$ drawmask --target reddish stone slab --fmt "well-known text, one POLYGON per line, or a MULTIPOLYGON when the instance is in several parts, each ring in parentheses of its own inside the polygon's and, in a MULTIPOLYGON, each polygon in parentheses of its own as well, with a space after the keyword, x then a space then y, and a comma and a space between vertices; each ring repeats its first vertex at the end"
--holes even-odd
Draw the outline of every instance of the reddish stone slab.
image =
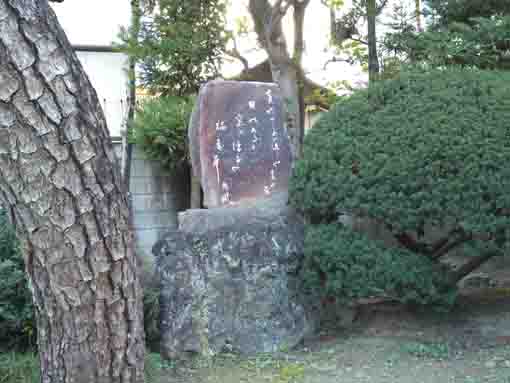
POLYGON ((229 81, 214 81, 202 86, 191 121, 189 129, 192 163, 196 175, 200 176, 204 195, 205 204, 209 207, 235 205, 247 200, 267 197, 274 193, 287 190, 291 167, 291 152, 289 138, 283 123, 282 97, 276 84, 229 81))

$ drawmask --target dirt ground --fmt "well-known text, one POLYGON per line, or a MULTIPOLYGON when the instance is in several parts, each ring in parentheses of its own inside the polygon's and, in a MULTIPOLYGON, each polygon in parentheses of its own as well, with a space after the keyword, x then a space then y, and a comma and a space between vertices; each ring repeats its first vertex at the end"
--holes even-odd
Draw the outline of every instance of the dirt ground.
POLYGON ((152 374, 153 382, 184 383, 236 383, 240 382, 253 383, 362 383, 366 382, 375 383, 477 383, 481 382, 510 383, 510 299, 509 288, 472 291, 461 299, 455 309, 448 314, 413 312, 398 306, 368 306, 361 310, 354 324, 348 329, 326 329, 311 340, 297 349, 275 355, 259 355, 247 358, 231 355, 224 355, 208 360, 197 360, 187 365, 173 365, 163 361, 152 374))

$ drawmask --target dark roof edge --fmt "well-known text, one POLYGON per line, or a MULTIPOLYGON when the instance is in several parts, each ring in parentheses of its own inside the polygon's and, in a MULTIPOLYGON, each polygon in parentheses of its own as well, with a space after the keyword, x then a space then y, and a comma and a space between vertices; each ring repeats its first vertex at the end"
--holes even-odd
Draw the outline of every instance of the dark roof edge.
POLYGON ((117 53, 123 53, 117 48, 113 46, 107 45, 73 45, 74 52, 75 51, 80 52, 98 52, 117 53))

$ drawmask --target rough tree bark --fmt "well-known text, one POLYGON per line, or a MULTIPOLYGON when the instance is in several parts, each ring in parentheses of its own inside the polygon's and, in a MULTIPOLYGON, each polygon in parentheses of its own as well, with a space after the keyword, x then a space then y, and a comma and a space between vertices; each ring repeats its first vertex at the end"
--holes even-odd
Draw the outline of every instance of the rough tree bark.
POLYGON ((268 0, 249 0, 249 10, 255 25, 255 29, 260 43, 268 55, 274 82, 278 83, 285 101, 286 117, 286 125, 290 138, 293 155, 296 159, 301 154, 304 132, 304 122, 302 117, 304 105, 299 88, 299 83, 302 78, 301 60, 303 49, 303 23, 305 10, 311 0, 277 0, 273 6, 268 0), (298 22, 295 29, 295 53, 298 48, 298 55, 293 57, 289 55, 286 39, 282 27, 282 19, 292 5, 294 8, 295 16, 294 20, 298 22))
POLYGON ((304 133, 305 110, 304 84, 305 76, 301 69, 304 50, 304 25, 306 8, 309 4, 310 0, 306 0, 302 1, 294 2, 294 11, 293 15, 294 21, 294 38, 293 61, 298 67, 298 106, 300 126, 299 129, 299 145, 297 153, 297 157, 301 157, 302 153, 304 136, 305 132, 304 133))
POLYGON ((377 50, 376 27, 376 23, 377 9, 376 0, 367 0, 366 7, 367 5, 367 16, 368 32, 367 36, 368 48, 368 59, 369 83, 371 83, 375 80, 377 80, 380 70, 379 66, 379 62, 377 50))
POLYGON ((33 295, 37 319, 39 352, 42 372, 41 381, 45 383, 143 382, 143 334, 142 293, 139 285, 127 204, 103 115, 96 94, 46 0, 0 0, 0 196, 7 208, 21 242, 33 295))
POLYGON ((193 209, 200 209, 202 200, 201 193, 201 183, 200 178, 196 176, 193 172, 193 169, 190 169, 190 208, 193 209))
MULTIPOLYGON (((124 164, 123 174, 124 176, 124 187, 126 191, 129 191, 129 184, 131 176, 131 163, 133 151, 133 145, 129 139, 129 128, 133 125, 137 103, 136 90, 136 59, 131 55, 129 59, 128 77, 129 81, 129 95, 128 106, 126 139, 127 144, 126 153, 126 160, 124 164)), ((141 25, 141 13, 140 0, 131 0, 130 4, 131 8, 131 27, 129 31, 130 35, 135 38, 138 36, 141 25)))

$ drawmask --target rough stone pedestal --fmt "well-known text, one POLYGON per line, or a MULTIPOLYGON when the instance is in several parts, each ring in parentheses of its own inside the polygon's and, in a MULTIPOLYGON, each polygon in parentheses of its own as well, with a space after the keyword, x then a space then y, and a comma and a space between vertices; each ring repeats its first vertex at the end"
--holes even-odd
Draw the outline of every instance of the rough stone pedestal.
POLYGON ((269 199, 242 206, 204 210, 190 210, 180 215, 180 230, 170 233, 153 248, 161 278, 161 313, 162 355, 167 358, 180 358, 188 353, 213 354, 227 350, 244 354, 263 352, 272 352, 297 345, 312 331, 312 323, 306 313, 297 286, 297 275, 303 252, 303 226, 300 220, 286 207, 286 195, 276 195, 269 199))

